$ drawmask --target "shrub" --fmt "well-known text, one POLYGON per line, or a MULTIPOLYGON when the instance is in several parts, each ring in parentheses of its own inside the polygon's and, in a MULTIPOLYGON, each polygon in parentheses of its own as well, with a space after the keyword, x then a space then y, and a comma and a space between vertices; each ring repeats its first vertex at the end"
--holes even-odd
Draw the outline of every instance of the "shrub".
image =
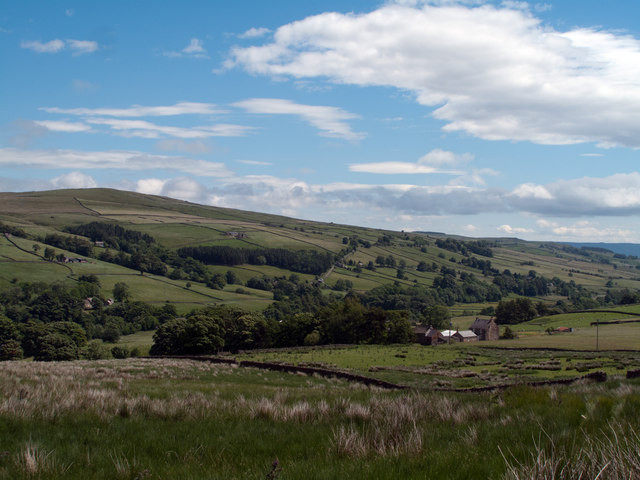
POLYGON ((95 360, 106 359, 111 357, 109 349, 103 343, 98 340, 93 340, 88 344, 86 352, 85 357, 90 360, 95 360))
POLYGON ((111 355, 116 359, 124 359, 128 358, 130 354, 129 349, 123 346, 121 346, 115 345, 111 350, 111 355))
POLYGON ((19 360, 23 358, 23 350, 20 344, 17 340, 11 339, 0 344, 0 361, 9 360, 19 360))

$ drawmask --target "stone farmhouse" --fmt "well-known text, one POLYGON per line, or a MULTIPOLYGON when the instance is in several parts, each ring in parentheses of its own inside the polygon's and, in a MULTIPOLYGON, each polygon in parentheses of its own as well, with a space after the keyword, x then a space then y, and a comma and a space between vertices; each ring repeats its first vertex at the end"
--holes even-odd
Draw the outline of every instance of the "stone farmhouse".
POLYGON ((494 318, 488 319, 490 320, 477 318, 476 319, 470 328, 478 337, 478 339, 482 341, 487 340, 499 340, 499 328, 494 319, 494 318))

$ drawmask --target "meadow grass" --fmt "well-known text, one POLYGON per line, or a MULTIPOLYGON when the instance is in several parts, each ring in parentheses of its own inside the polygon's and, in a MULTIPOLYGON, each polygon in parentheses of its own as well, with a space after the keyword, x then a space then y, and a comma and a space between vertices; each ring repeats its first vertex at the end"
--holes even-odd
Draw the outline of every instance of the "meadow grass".
POLYGON ((498 392, 478 394, 384 391, 336 380, 183 360, 131 359, 124 361, 71 362, 67 363, 9 362, 0 363, 0 478, 95 479, 122 478, 246 479, 251 478, 314 479, 374 478, 378 479, 417 478, 483 479, 490 478, 539 478, 527 474, 550 455, 567 463, 588 450, 604 465, 623 450, 613 473, 623 472, 623 478, 635 478, 639 443, 637 409, 640 405, 640 382, 616 380, 596 385, 583 382, 570 387, 519 388, 498 392), (624 438, 617 449, 611 449, 611 438, 624 438))

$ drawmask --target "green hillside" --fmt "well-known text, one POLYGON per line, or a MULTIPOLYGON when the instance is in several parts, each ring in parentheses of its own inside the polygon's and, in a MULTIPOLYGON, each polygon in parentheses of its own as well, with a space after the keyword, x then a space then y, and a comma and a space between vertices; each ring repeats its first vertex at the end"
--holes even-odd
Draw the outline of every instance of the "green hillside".
MULTIPOLYGON (((497 297, 487 301, 487 295, 471 292, 496 284, 496 275, 508 270, 510 275, 526 279, 534 276, 566 282, 573 290, 551 288, 542 295, 537 292, 500 291, 501 298, 522 294, 552 304, 576 295, 574 286, 580 288, 582 298, 601 299, 610 291, 628 289, 636 293, 640 286, 640 264, 636 257, 622 255, 596 248, 578 248, 567 245, 506 239, 481 239, 491 256, 474 253, 466 248, 474 239, 455 237, 445 246, 448 236, 441 234, 396 232, 294 219, 281 216, 199 205, 168 198, 107 189, 84 189, 21 193, 0 193, 0 221, 4 226, 22 229, 28 238, 12 237, 0 239, 0 289, 21 282, 47 281, 74 282, 80 275, 96 275, 107 292, 117 282, 123 281, 130 285, 133 298, 153 303, 172 302, 187 309, 197 305, 220 303, 239 304, 250 309, 264 309, 274 298, 270 291, 248 288, 246 284, 252 277, 287 277, 293 273, 303 281, 312 282, 319 278, 327 292, 336 287, 342 292, 351 289, 362 294, 383 286, 397 284, 402 290, 417 287, 431 288, 448 273, 470 295, 458 294, 446 304, 489 303, 496 305, 497 297), (161 276, 150 271, 143 272, 102 260, 105 250, 116 256, 118 249, 95 247, 88 262, 71 264, 45 260, 43 254, 48 234, 70 237, 69 228, 85 225, 91 222, 109 223, 152 237, 157 245, 172 253, 190 247, 229 247, 233 249, 284 249, 290 252, 315 252, 333 257, 334 265, 321 273, 308 273, 266 264, 209 264, 200 278, 166 262, 161 276), (237 284, 226 284, 220 289, 209 288, 203 280, 216 274, 226 275, 230 270, 237 278, 237 284), (456 251, 456 242, 464 246, 456 251), (34 253, 33 244, 40 246, 34 253)), ((75 252, 54 246, 56 255, 77 256, 75 252)))

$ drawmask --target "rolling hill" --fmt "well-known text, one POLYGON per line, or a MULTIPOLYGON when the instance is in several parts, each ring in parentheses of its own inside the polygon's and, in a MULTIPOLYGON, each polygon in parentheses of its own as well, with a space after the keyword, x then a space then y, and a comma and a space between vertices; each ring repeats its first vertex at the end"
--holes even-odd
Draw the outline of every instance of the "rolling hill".
POLYGON ((110 291, 117 282, 126 282, 131 288, 133 298, 152 303, 173 302, 182 310, 213 303, 242 305, 246 309, 263 310, 275 299, 271 290, 261 288, 259 279, 296 277, 298 281, 323 284, 325 293, 332 292, 339 296, 352 289, 363 295, 392 284, 404 292, 414 288, 445 288, 444 281, 455 282, 458 294, 446 302, 472 313, 498 300, 484 291, 514 277, 520 287, 502 287, 501 297, 523 294, 550 302, 567 299, 579 289, 584 297, 603 298, 609 290, 640 289, 640 263, 636 258, 609 251, 548 242, 530 242, 517 239, 475 239, 431 233, 407 233, 295 219, 282 216, 200 205, 168 198, 108 189, 82 189, 19 193, 0 193, 0 229, 23 232, 0 237, 0 290, 16 283, 39 281, 73 283, 82 275, 97 275, 104 290, 110 291), (77 234, 95 221, 102 226, 111 225, 139 239, 100 244, 102 237, 77 234), (240 263, 218 256, 241 251, 253 259, 240 263), (93 245, 89 255, 79 255, 78 250, 70 247, 75 241, 93 245), (536 291, 519 292, 537 278, 548 282, 536 291), (311 258, 330 262, 322 270, 307 268, 311 258), (233 281, 211 288, 214 275, 223 276, 233 281), (207 259, 217 258, 189 265, 185 253, 207 259), (54 250, 54 258, 45 258, 45 249, 54 250), (84 258, 86 262, 68 263, 70 258, 84 258), (142 237, 150 239, 143 250, 142 237), (559 284, 571 286, 560 292, 559 284), (144 258, 135 263, 141 251, 144 258))

